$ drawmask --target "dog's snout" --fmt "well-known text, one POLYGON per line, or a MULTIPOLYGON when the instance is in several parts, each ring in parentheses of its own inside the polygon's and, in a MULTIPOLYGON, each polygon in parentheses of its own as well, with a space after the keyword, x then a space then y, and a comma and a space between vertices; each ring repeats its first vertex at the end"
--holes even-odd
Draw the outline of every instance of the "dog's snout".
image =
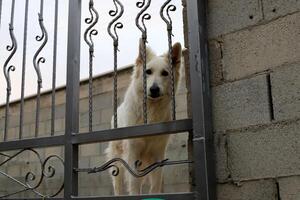
POLYGON ((153 84, 150 88, 150 96, 153 98, 159 97, 160 95, 160 89, 157 84, 153 84))

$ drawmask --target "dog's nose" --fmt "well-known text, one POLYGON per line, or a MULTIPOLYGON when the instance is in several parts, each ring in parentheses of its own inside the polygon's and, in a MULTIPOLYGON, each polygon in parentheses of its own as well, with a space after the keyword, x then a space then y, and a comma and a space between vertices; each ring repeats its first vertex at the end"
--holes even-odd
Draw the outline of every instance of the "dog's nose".
POLYGON ((159 97, 160 93, 160 88, 155 84, 153 84, 150 88, 150 96, 153 98, 159 97))

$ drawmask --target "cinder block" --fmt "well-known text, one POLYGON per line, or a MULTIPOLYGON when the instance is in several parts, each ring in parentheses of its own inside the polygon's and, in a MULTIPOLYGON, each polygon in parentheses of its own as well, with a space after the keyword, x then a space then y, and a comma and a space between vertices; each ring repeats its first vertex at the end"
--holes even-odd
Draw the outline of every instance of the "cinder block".
MULTIPOLYGON (((186 163, 185 165, 171 166, 164 166, 163 168, 164 174, 163 172, 164 178, 164 184, 170 185, 179 184, 184 184, 184 183, 188 185, 189 181, 189 167, 186 163)), ((177 160, 179 160, 178 158, 177 160)))
POLYGON ((181 95, 177 95, 175 96, 176 106, 176 112, 182 112, 187 110, 187 99, 186 94, 179 94, 181 95))
POLYGON ((300 1, 298 0, 263 0, 263 10, 265 19, 271 19, 289 14, 300 10, 300 1))
POLYGON ((101 118, 101 124, 106 123, 110 123, 112 118, 113 112, 113 108, 109 107, 101 110, 101 115, 100 120, 101 118))
POLYGON ((184 183, 182 184, 168 184, 164 185, 164 193, 175 193, 186 192, 190 192, 190 185, 188 183, 184 183))
POLYGON ((100 153, 100 148, 98 143, 94 143, 96 144, 81 145, 79 149, 80 151, 80 156, 88 156, 99 155, 100 153))
POLYGON ((215 130, 222 130, 233 129, 259 124, 268 123, 270 120, 268 94, 266 76, 262 75, 253 78, 230 83, 215 87, 212 89, 213 109, 213 121, 215 130))
POLYGON ((51 107, 46 107, 48 108, 41 108, 40 111, 40 121, 45 121, 51 119, 51 107))
POLYGON ((230 173, 228 168, 228 164, 227 145, 227 136, 222 134, 215 134, 214 138, 215 142, 215 153, 216 171, 217 181, 221 183, 228 181, 230 178, 230 173))
POLYGON ((213 86, 221 84, 223 80, 222 58, 223 57, 222 53, 223 43, 222 41, 212 40, 210 40, 209 43, 209 63, 210 81, 211 85, 213 86))
POLYGON ((245 132, 233 133, 229 134, 228 141, 228 161, 233 180, 239 181, 242 180, 268 178, 272 177, 273 178, 282 176, 295 175, 300 173, 300 136, 299 132, 300 128, 300 121, 289 124, 274 124, 268 127, 262 128, 258 128, 258 130, 246 130, 245 132))
POLYGON ((284 66, 274 71, 271 75, 272 94, 273 98, 274 114, 276 120, 280 120, 291 119, 300 117, 300 63, 299 63, 288 66, 284 66))
POLYGON ((104 94, 97 95, 93 97, 93 110, 96 110, 110 107, 112 106, 113 98, 112 93, 110 92, 106 92, 108 93, 102 93, 104 94))
POLYGON ((55 130, 53 131, 58 132, 66 130, 65 129, 65 119, 63 118, 59 119, 55 119, 54 124, 55 122, 55 130))
POLYGON ((261 9, 261 5, 260 1, 254 0, 239 0, 241 1, 231 0, 224 1, 222 0, 209 0, 208 3, 208 24, 209 38, 214 38, 221 35, 247 27, 253 25, 257 24, 263 17, 261 9))
POLYGON ((56 105, 55 108, 55 116, 56 120, 58 118, 64 118, 66 113, 65 112, 66 104, 58 104, 60 105, 56 105))
POLYGON ((280 194, 281 200, 299 200, 300 198, 300 176, 294 176, 292 177, 280 178, 278 179, 279 185, 280 194))
POLYGON ((276 185, 274 181, 270 180, 259 180, 261 181, 257 181, 243 182, 238 184, 240 185, 230 184, 232 183, 222 184, 218 184, 217 187, 217 199, 220 200, 276 200, 277 198, 276 185))
POLYGON ((299 42, 300 28, 300 13, 295 13, 295 14, 280 18, 267 24, 262 25, 227 35, 224 38, 223 65, 224 76, 225 80, 232 80, 237 79, 259 72, 279 66, 285 63, 293 63, 300 60, 299 56, 300 48, 299 42))

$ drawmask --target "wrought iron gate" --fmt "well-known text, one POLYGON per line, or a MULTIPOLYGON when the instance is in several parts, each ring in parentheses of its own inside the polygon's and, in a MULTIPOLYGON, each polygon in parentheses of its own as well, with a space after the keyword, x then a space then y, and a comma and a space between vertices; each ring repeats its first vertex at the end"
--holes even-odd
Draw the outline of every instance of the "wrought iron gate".
MULTIPOLYGON (((40 161, 42 174, 41 179, 53 176, 55 171, 51 166, 47 168, 47 162, 51 159, 57 159, 64 163, 64 182, 57 193, 49 196, 37 193, 41 198, 66 199, 123 199, 134 200, 150 198, 159 198, 171 200, 190 200, 194 199, 201 200, 210 200, 215 199, 215 178, 213 140, 211 118, 211 100, 209 82, 206 11, 206 0, 186 0, 188 33, 189 69, 192 119, 176 120, 174 77, 173 70, 171 70, 172 89, 172 121, 154 124, 147 124, 146 77, 146 65, 143 66, 144 79, 143 83, 144 93, 143 109, 144 117, 144 125, 130 127, 118 128, 117 120, 114 120, 114 129, 98 131, 93 131, 92 126, 93 100, 92 102, 93 60, 94 48, 93 37, 98 34, 94 27, 98 20, 99 15, 94 7, 93 0, 90 0, 89 8, 91 16, 84 21, 89 25, 84 34, 84 39, 89 47, 89 132, 79 135, 79 99, 80 73, 81 7, 81 0, 70 0, 69 5, 67 61, 66 107, 65 118, 65 135, 54 136, 55 96, 55 89, 52 93, 51 128, 51 137, 38 137, 39 129, 40 94, 42 83, 40 71, 40 64, 44 63, 46 59, 38 55, 48 41, 48 34, 43 22, 43 0, 40 1, 39 23, 42 34, 35 39, 40 43, 40 47, 32 59, 37 75, 37 93, 35 138, 29 139, 23 139, 22 134, 23 128, 24 87, 21 91, 20 124, 19 140, 7 141, 7 129, 9 121, 11 85, 10 72, 14 71, 15 67, 9 63, 17 48, 17 44, 14 34, 14 12, 15 0, 11 0, 12 4, 11 11, 11 20, 9 26, 9 30, 12 42, 7 48, 10 54, 3 66, 3 70, 7 84, 4 141, 0 143, 0 151, 20 150, 15 155, 0 154, 5 157, 4 161, 0 162, 0 166, 8 162, 23 151, 30 151, 37 155, 40 161), (189 140, 190 158, 186 161, 173 161, 163 160, 148 167, 145 171, 139 172, 127 167, 136 176, 143 176, 158 167, 182 163, 190 164, 192 182, 191 187, 192 192, 133 196, 89 197, 78 197, 78 173, 85 172, 93 173, 106 170, 112 166, 114 162, 120 162, 127 166, 126 162, 117 158, 110 161, 97 168, 89 169, 79 169, 78 164, 79 157, 78 153, 79 145, 148 136, 167 134, 172 134, 189 131, 189 140), (42 160, 34 148, 43 148, 52 146, 64 146, 65 152, 64 160, 54 155, 42 160), (54 197, 64 188, 64 198, 54 197)), ((123 14, 124 6, 119 0, 114 0, 115 9, 108 12, 113 19, 108 27, 108 32, 112 39, 114 50, 114 80, 113 84, 114 118, 117 119, 117 73, 118 37, 117 30, 123 27, 122 23, 118 21, 123 14)), ((140 0, 135 4, 140 10, 136 19, 136 24, 141 33, 142 42, 146 45, 147 37, 147 28, 144 22, 152 17, 146 13, 152 0, 140 0)), ((169 64, 171 68, 172 22, 169 12, 177 9, 171 4, 171 0, 166 0, 162 5, 160 12, 162 18, 165 22, 168 33, 169 55, 169 64)), ((56 0, 55 17, 53 58, 53 80, 52 87, 55 88, 57 28, 57 0, 56 0)), ((28 4, 29 0, 26 0, 24 27, 23 53, 26 55, 28 4)), ((34 174, 28 173, 24 185, 24 191, 30 190, 34 191, 39 186, 27 184, 27 180, 35 179, 34 174)), ((22 88, 24 85, 24 72, 26 64, 23 59, 22 72, 22 88)), ((0 0, 0 26, 2 29, 1 20, 2 0, 0 0)), ((4 195, 0 199, 8 199, 10 195, 4 195)), ((144 52, 143 59, 147 57, 144 52)))

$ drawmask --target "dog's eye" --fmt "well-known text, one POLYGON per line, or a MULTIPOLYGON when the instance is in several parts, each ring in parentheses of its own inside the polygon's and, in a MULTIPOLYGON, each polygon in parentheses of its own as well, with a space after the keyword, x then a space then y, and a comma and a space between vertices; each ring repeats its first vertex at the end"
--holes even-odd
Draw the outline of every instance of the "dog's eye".
POLYGON ((151 75, 152 74, 152 70, 151 69, 147 69, 146 72, 146 74, 151 75))
POLYGON ((162 71, 161 75, 164 76, 168 76, 169 73, 168 72, 164 70, 165 71, 162 71))

